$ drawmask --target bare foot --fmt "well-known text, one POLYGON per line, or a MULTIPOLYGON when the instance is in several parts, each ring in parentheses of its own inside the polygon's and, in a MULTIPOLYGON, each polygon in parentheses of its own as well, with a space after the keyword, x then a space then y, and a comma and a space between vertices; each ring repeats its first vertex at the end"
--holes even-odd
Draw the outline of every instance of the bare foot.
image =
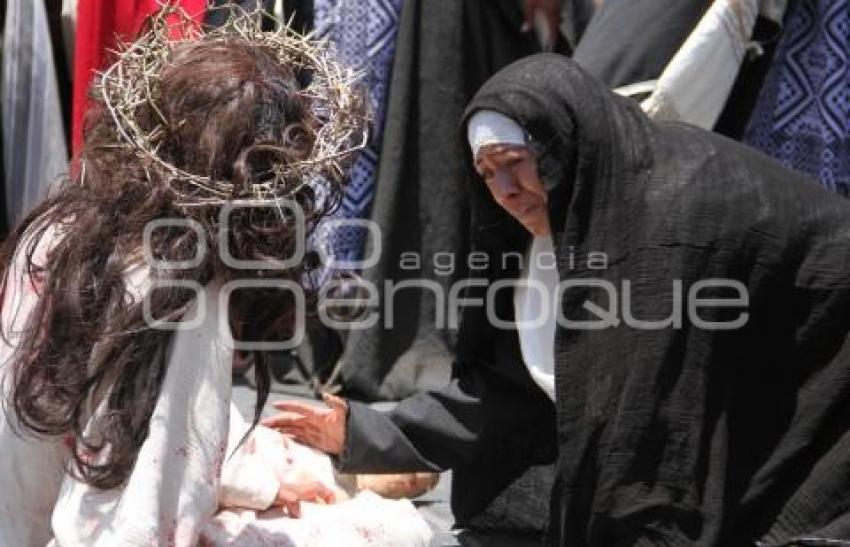
POLYGON ((439 480, 439 475, 435 473, 408 473, 404 474, 356 474, 356 487, 358 492, 366 490, 370 490, 383 497, 392 499, 413 498, 423 495, 435 487, 439 480))

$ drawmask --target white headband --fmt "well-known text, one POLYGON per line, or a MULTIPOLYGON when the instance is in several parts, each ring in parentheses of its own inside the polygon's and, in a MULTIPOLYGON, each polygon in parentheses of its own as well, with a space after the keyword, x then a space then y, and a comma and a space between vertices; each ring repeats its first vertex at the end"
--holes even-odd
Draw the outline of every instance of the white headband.
POLYGON ((473 158, 477 158, 478 153, 482 146, 494 144, 526 145, 528 140, 522 127, 512 119, 498 112, 490 110, 479 110, 472 116, 468 124, 468 140, 473 154, 473 158))

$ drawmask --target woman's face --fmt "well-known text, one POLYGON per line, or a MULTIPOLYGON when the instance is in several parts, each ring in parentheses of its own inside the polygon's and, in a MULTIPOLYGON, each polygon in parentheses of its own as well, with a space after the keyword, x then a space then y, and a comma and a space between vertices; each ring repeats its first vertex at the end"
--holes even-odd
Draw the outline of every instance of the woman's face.
POLYGON ((494 200, 529 231, 536 236, 548 235, 550 231, 547 204, 548 200, 546 190, 539 179, 536 154, 526 146, 497 144, 482 147, 475 162, 476 170, 482 177, 494 200))

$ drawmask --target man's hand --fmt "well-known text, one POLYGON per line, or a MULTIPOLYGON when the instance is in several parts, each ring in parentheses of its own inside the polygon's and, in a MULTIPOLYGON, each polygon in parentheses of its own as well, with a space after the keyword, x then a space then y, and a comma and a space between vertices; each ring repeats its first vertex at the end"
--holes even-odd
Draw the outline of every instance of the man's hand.
POLYGON ((304 501, 331 504, 335 502, 335 496, 334 492, 322 484, 317 482, 301 484, 285 484, 280 487, 277 497, 272 507, 279 507, 285 510, 288 515, 293 518, 300 518, 301 514, 300 502, 304 501))
POLYGON ((522 32, 528 32, 535 28, 535 19, 541 17, 545 22, 542 30, 546 35, 537 37, 541 39, 541 46, 546 51, 551 51, 554 47, 560 31, 561 9, 561 0, 524 0, 524 22, 522 28, 522 32))
POLYGON ((325 393, 323 399, 329 408, 320 408, 309 404, 287 401, 275 403, 274 407, 282 412, 270 418, 263 420, 262 425, 278 430, 282 433, 291 435, 297 441, 327 454, 338 455, 342 453, 345 439, 347 411, 348 410, 346 401, 338 397, 325 393))

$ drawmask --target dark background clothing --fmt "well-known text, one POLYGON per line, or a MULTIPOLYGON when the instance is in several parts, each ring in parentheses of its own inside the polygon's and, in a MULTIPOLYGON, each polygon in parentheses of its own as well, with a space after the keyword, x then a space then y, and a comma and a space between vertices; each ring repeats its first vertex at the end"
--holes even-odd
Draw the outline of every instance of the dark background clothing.
POLYGON ((588 24, 595 12, 595 7, 594 0, 562 0, 561 29, 561 33, 569 48, 570 52, 574 52, 578 42, 583 35, 588 24))
MULTIPOLYGON (((273 13, 275 5, 275 0, 213 0, 207 13, 204 22, 212 27, 220 27, 226 22, 232 10, 237 9, 241 9, 248 13, 258 10, 262 10, 268 13, 273 13)), ((269 20, 264 23, 264 30, 274 30, 274 21, 269 20)), ((299 20, 293 22, 296 26, 303 23, 298 15, 299 20)))
POLYGON ((577 45, 573 57, 580 65, 613 89, 624 85, 657 79, 712 3, 711 0, 606 0, 594 14, 577 45))
MULTIPOLYGON (((540 50, 534 35, 520 32, 523 20, 521 3, 516 0, 406 0, 403 4, 375 197, 371 218, 382 229, 382 253, 378 265, 364 273, 365 278, 378 286, 382 303, 387 301, 382 284, 388 280, 398 283, 410 278, 436 282, 447 295, 452 284, 466 277, 466 259, 469 248, 469 208, 465 191, 469 176, 463 160, 466 144, 458 129, 465 105, 489 76, 515 60, 540 50), (456 269, 444 276, 433 265, 438 252, 455 256, 456 269), (403 253, 415 253, 421 257, 422 269, 417 271, 401 268, 403 253)), ((396 293, 393 304, 396 311, 394 328, 384 328, 384 312, 375 328, 350 333, 343 356, 342 376, 347 395, 362 399, 400 399, 418 390, 440 387, 447 382, 454 357, 455 333, 436 323, 435 299, 430 293, 407 288, 396 293)), ((567 47, 563 39, 558 47, 567 47)))
MULTIPOLYGON (((71 123, 71 105, 72 83, 70 71, 71 61, 69 57, 71 53, 65 50, 62 29, 62 2, 45 0, 52 46, 54 63, 60 99, 60 104, 62 111, 63 127, 67 150, 71 150, 71 137, 70 133, 71 123)), ((5 11, 5 6, 0 3, 0 11, 5 11)))
MULTIPOLYGON (((425 279, 436 282, 445 290, 465 273, 439 277, 433 267, 434 253, 461 251, 467 248, 467 206, 462 192, 456 188, 462 175, 458 152, 461 143, 455 128, 467 100, 463 62, 463 3, 452 0, 407 0, 403 5, 399 27, 386 122, 371 218, 381 229, 382 251, 378 265, 364 273, 364 277, 379 287, 382 302, 386 302, 382 288, 384 280, 425 279), (416 252, 422 259, 422 270, 410 271, 400 267, 400 258, 403 252, 416 252)), ((395 323, 392 329, 383 329, 384 313, 374 328, 350 333, 343 356, 342 377, 348 393, 367 400, 401 398, 411 393, 418 385, 436 387, 446 382, 454 338, 448 330, 436 328, 434 296, 408 288, 394 297, 395 323)))
POLYGON ((292 17, 293 21, 293 27, 299 31, 305 33, 310 31, 313 27, 313 0, 284 0, 283 4, 284 14, 287 19, 292 17))
POLYGON ((743 60, 742 65, 723 111, 714 127, 713 131, 739 141, 743 134, 757 101, 767 73, 772 63, 782 31, 781 25, 762 16, 758 16, 754 27, 752 41, 760 46, 758 50, 750 50, 743 60))

